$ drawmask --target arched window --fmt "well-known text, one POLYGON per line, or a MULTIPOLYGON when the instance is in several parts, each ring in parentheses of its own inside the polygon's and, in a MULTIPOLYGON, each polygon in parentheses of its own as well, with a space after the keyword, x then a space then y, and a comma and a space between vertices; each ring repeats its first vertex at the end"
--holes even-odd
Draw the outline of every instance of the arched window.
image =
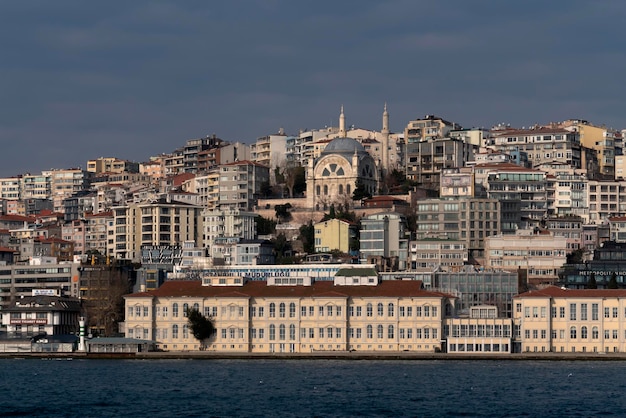
POLYGON ((176 324, 175 323, 172 327, 172 338, 177 339, 178 337, 178 325, 176 324))
POLYGON ((296 316, 296 307, 295 303, 291 302, 289 308, 290 308, 289 315, 292 318, 296 316))
POLYGON ((368 339, 372 339, 373 337, 373 330, 372 325, 367 325, 367 337, 368 339))
POLYGON ((271 341, 275 340, 275 325, 273 324, 272 323, 269 327, 269 340, 271 340, 271 341))
POLYGON ((383 325, 378 325, 377 328, 377 335, 378 339, 382 339, 384 336, 384 329, 383 325))
POLYGON ((338 192, 339 194, 343 194, 343 185, 340 184, 338 187, 338 192))
POLYGON ((581 338, 583 339, 587 339, 588 337, 588 333, 587 328, 588 327, 584 326, 582 327, 581 328, 581 338))
POLYGON ((316 195, 319 196, 320 194, 320 185, 317 185, 316 188, 316 195))
POLYGON ((394 337, 394 327, 393 325, 389 325, 388 328, 388 337, 389 339, 393 339, 394 337))
POLYGON ((271 317, 275 317, 275 305, 274 303, 270 303, 269 308, 269 316, 271 317))
POLYGON ((328 185, 324 185, 324 195, 328 195, 328 185))
POLYGON ((185 339, 189 338, 189 329, 187 324, 186 324, 182 326, 183 334, 183 338, 185 339))
POLYGON ((285 316, 285 305, 284 303, 280 303, 279 308, 279 316, 280 318, 284 318, 285 316))
POLYGON ((348 185, 346 187, 346 194, 348 194, 348 196, 351 192, 351 187, 352 186, 348 185))
POLYGON ((577 337, 577 333, 575 325, 570 328, 570 338, 572 339, 576 339, 577 337))
POLYGON ((377 309, 378 316, 383 316, 384 312, 384 307, 383 303, 378 303, 377 308, 377 309))
POLYGON ((198 303, 194 303, 193 308, 195 310, 199 312, 200 311, 199 306, 199 304, 198 303))
POLYGON ((285 325, 283 324, 282 323, 279 327, 279 340, 285 340, 285 325))
POLYGON ((184 303, 183 306, 183 315, 184 317, 188 317, 188 311, 189 307, 188 303, 184 303))
POLYGON ((373 308, 371 303, 368 303, 366 307, 366 313, 367 317, 372 317, 373 313, 373 308))
POLYGON ((178 317, 179 312, 179 308, 178 303, 174 303, 172 306, 172 316, 174 317, 178 317))
POLYGON ((389 303, 388 306, 388 315, 389 317, 393 317, 394 315, 394 305, 393 303, 389 303))
POLYGON ((296 330, 294 323, 289 326, 289 338, 291 341, 295 340, 296 330))
POLYGON ((598 327, 596 326, 595 325, 592 329, 592 339, 598 339, 599 335, 598 327))

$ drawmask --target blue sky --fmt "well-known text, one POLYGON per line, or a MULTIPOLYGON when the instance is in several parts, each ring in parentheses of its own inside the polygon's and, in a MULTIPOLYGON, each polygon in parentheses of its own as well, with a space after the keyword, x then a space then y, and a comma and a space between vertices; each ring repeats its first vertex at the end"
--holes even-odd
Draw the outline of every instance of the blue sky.
POLYGON ((391 131, 401 131, 409 120, 432 113, 465 126, 491 126, 502 121, 518 127, 576 117, 618 129, 625 128, 626 70, 626 3, 605 0, 556 2, 537 1, 509 2, 458 0, 427 1, 407 0, 374 1, 280 0, 254 1, 121 1, 43 0, 0 3, 0 177, 49 169, 85 166, 88 159, 107 156, 140 161, 183 145, 185 140, 213 134, 230 141, 247 142, 284 128, 288 134, 337 123, 340 105, 344 105, 348 125, 380 130, 383 104, 388 103, 391 131))

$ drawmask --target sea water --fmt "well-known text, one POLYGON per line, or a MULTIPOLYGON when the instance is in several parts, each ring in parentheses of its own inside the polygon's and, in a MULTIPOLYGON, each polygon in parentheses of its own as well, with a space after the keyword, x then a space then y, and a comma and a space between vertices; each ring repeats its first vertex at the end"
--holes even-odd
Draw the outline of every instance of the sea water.
POLYGON ((392 416, 484 416, 488 417, 519 416, 587 416, 609 415, 622 416, 626 414, 626 361, 522 361, 390 360, 386 361, 350 360, 81 360, 1 359, 0 364, 0 416, 83 417, 205 417, 254 416, 334 417, 357 416, 383 417, 392 416))

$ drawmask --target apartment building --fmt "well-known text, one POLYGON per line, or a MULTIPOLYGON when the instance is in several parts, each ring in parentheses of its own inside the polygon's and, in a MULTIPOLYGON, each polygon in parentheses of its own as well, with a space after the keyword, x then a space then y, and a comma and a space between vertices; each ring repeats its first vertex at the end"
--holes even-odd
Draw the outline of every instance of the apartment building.
POLYGON ((0 178, 0 200, 18 200, 22 198, 22 179, 19 177, 11 177, 7 178, 0 178))
POLYGON ((485 238, 500 233, 500 227, 502 214, 500 208, 501 202, 495 199, 461 197, 457 199, 430 199, 418 200, 416 204, 417 227, 416 238, 421 239, 435 237, 464 241, 467 248, 469 259, 480 260, 484 257, 485 238))
POLYGON ((201 214, 203 220, 201 241, 198 241, 208 252, 212 257, 224 259, 223 248, 214 244, 219 240, 230 239, 235 243, 242 239, 251 240, 256 238, 256 226, 255 219, 258 215, 254 213, 237 209, 230 209, 228 208, 223 210, 219 209, 204 209, 201 214))
POLYGON ((329 252, 334 250, 338 250, 342 253, 348 254, 353 249, 358 232, 357 225, 347 221, 339 219, 330 219, 314 224, 314 231, 315 251, 320 253, 323 252, 329 252))
POLYGON ((546 173, 539 170, 527 169, 514 164, 504 163, 502 164, 492 164, 476 165, 475 170, 476 182, 483 186, 488 197, 499 201, 502 215, 501 232, 506 233, 513 233, 519 228, 523 229, 537 225, 548 213, 548 202, 546 173))
POLYGON ((28 264, 0 265, 0 312, 9 307, 22 297, 32 296, 34 292, 55 292, 73 297, 79 297, 79 264, 68 262, 59 263, 55 257, 32 257, 28 264))
MULTIPOLYGON (((198 241, 201 228, 199 223, 201 207, 173 201, 164 198, 152 201, 132 203, 123 206, 113 207, 114 229, 114 239, 112 251, 115 258, 140 261, 142 245, 179 245, 185 241, 198 241)), ((109 248, 106 253, 110 253, 109 248)))
POLYGON ((101 157, 96 159, 87 161, 87 171, 94 174, 109 173, 125 173, 123 172, 135 173, 139 172, 139 163, 119 159, 115 157, 101 157))
POLYGON ((225 209, 249 211, 255 207, 261 192, 261 188, 263 184, 269 182, 270 175, 269 171, 269 167, 252 161, 239 161, 219 166, 219 197, 218 204, 220 209, 225 209))
POLYGON ((489 269, 499 269, 514 272, 522 271, 526 276, 524 283, 531 285, 537 285, 557 282, 559 270, 566 262, 567 248, 567 239, 562 236, 555 236, 551 231, 536 230, 520 230, 513 234, 500 234, 485 238, 485 267, 489 269))
POLYGON ((399 213, 389 212, 382 212, 367 216, 361 220, 360 240, 359 238, 361 259, 365 261, 378 258, 391 261, 392 270, 407 270, 409 233, 405 216, 399 213))
POLYGON ((415 271, 433 271, 440 269, 447 271, 460 271, 462 267, 468 260, 468 252, 467 243, 463 240, 454 240, 446 238, 424 238, 419 240, 410 241, 409 246, 409 258, 408 269, 415 271))
POLYGON ((609 181, 589 180, 588 183, 587 199, 589 203, 589 221, 592 223, 601 223, 605 221, 610 217, 617 216, 626 216, 626 181, 609 181))
POLYGON ((615 146, 617 132, 602 126, 596 126, 584 120, 568 120, 559 124, 566 129, 576 133, 579 137, 582 146, 594 150, 596 154, 599 165, 599 174, 607 178, 614 178, 615 174, 615 166, 616 144, 615 146))
POLYGON ((82 169, 77 168, 75 169, 53 170, 49 172, 50 182, 50 190, 55 212, 63 213, 65 208, 63 204, 63 200, 71 196, 88 188, 92 174, 82 169))
POLYGON ((529 129, 513 129, 509 128, 492 130, 489 147, 499 152, 508 153, 519 151, 525 151, 532 167, 548 162, 562 162, 578 169, 582 168, 581 161, 581 140, 578 133, 559 127, 536 127, 529 129))

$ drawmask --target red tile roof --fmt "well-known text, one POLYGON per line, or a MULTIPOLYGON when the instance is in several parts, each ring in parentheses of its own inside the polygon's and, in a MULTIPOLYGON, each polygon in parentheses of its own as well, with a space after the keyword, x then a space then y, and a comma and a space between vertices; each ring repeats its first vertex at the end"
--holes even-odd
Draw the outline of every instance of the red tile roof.
POLYGON ((4 215, 0 215, 0 220, 5 221, 13 221, 18 222, 16 221, 23 222, 35 222, 35 218, 18 215, 11 214, 8 214, 4 215))
POLYGON ((454 298, 452 296, 444 293, 427 291, 422 288, 422 282, 418 280, 386 280, 375 286, 335 286, 332 281, 315 281, 312 286, 268 286, 266 281, 250 281, 239 287, 231 286, 202 286, 201 281, 167 281, 156 290, 131 294, 126 297, 182 297, 186 296, 193 297, 307 297, 436 297, 454 298))
POLYGON ((515 298, 535 297, 540 298, 561 298, 565 297, 578 298, 591 297, 589 298, 618 297, 626 297, 626 289, 565 289, 555 286, 549 286, 540 290, 533 290, 515 296, 515 298))

